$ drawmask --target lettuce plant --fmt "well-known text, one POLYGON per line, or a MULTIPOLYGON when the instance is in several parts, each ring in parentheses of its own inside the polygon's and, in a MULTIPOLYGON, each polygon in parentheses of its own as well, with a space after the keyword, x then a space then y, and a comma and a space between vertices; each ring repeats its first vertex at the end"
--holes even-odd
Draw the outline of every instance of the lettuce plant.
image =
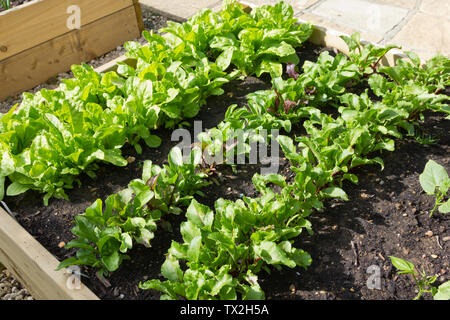
POLYGON ((175 43, 179 43, 186 38, 192 45, 209 54, 210 59, 214 59, 221 70, 225 70, 232 65, 236 66, 243 75, 255 74, 259 76, 267 72, 274 76, 281 76, 283 70, 282 63, 298 63, 299 60, 295 50, 312 35, 312 24, 296 24, 296 19, 293 18, 294 12, 291 6, 281 1, 273 6, 265 5, 255 8, 248 14, 243 10, 240 4, 235 1, 224 2, 223 11, 215 13, 208 9, 202 11, 187 22, 182 24, 171 22, 162 31, 169 33, 169 37, 175 43))

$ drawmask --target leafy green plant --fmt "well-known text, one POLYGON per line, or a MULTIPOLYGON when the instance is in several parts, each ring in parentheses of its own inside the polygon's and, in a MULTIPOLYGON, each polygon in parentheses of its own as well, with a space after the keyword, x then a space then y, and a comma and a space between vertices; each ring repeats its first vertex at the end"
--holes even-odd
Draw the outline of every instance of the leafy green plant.
POLYGON ((6 196, 16 196, 28 190, 36 190, 44 193, 44 205, 52 197, 68 199, 65 190, 73 188, 75 183, 80 184, 79 174, 86 173, 93 178, 100 162, 105 162, 124 167, 128 163, 121 155, 121 148, 127 143, 132 145, 138 154, 142 152, 141 140, 150 148, 159 146, 162 140, 150 132, 161 127, 172 128, 185 119, 195 117, 210 95, 223 95, 222 85, 242 74, 269 72, 281 76, 283 62, 299 62, 294 49, 308 39, 312 32, 312 26, 308 24, 296 25, 293 16, 293 8, 282 2, 274 6, 264 6, 247 15, 236 1, 229 1, 224 3, 226 9, 218 13, 206 9, 183 24, 169 23, 164 36, 145 31, 142 33, 148 42, 145 46, 133 41, 126 44, 127 56, 138 60, 135 67, 118 62, 117 72, 99 74, 87 65, 73 66, 74 79, 64 80, 57 90, 42 90, 36 94, 25 94, 22 104, 13 108, 6 114, 0 114, 0 153, 3 160, 0 172, 0 199, 5 195, 5 184, 11 183, 6 189, 6 196), (238 70, 226 72, 234 64, 238 70))
POLYGON ((308 39, 312 33, 312 24, 296 24, 292 7, 282 1, 274 5, 264 5, 253 9, 250 14, 246 13, 237 1, 228 1, 224 3, 222 12, 215 13, 208 9, 202 11, 187 22, 182 24, 171 22, 162 31, 169 33, 169 37, 176 43, 186 39, 195 46, 208 53, 210 59, 215 60, 221 70, 225 70, 231 65, 236 66, 243 75, 255 74, 259 76, 266 72, 276 76, 281 76, 283 71, 282 64, 287 62, 298 63, 298 58, 295 49, 308 39))
MULTIPOLYGON (((106 275, 118 269, 128 252, 137 244, 150 245, 161 219, 168 214, 186 214, 186 220, 181 226, 182 242, 173 241, 161 270, 167 281, 151 280, 141 284, 140 288, 162 290, 164 299, 264 299, 264 294, 258 282, 258 273, 283 266, 307 268, 311 263, 311 255, 293 246, 294 240, 305 230, 312 234, 312 227, 307 217, 323 207, 323 201, 328 198, 349 199, 343 188, 343 180, 358 182, 355 169, 368 164, 385 164, 374 152, 395 150, 395 139, 414 134, 418 119, 423 119, 423 111, 430 110, 450 114, 447 95, 438 94, 448 82, 448 58, 437 57, 423 67, 413 54, 393 68, 380 67, 379 62, 393 46, 382 48, 362 44, 358 34, 343 38, 351 49, 348 57, 341 53, 333 57, 327 51, 321 54, 316 62, 306 61, 300 69, 296 49, 312 34, 311 24, 296 25, 292 8, 284 3, 256 8, 248 15, 236 1, 226 0, 222 12, 215 13, 207 8, 184 23, 168 23, 164 36, 144 31, 147 44, 126 43, 127 56, 138 61, 134 67, 119 62, 117 71, 99 74, 87 65, 73 66, 74 79, 67 80, 56 90, 42 90, 35 95, 25 94, 23 102, 6 114, 0 114, 0 198, 4 195, 7 178, 11 183, 6 190, 7 195, 16 195, 31 189, 45 192, 44 203, 51 197, 68 198, 64 191, 80 181, 76 177, 84 171, 93 178, 100 162, 127 165, 119 150, 127 143, 142 153, 141 140, 149 147, 158 147, 162 140, 151 132, 160 127, 172 128, 197 114, 209 96, 223 94, 222 86, 240 75, 270 73, 273 89, 248 94, 248 103, 245 107, 229 106, 223 121, 216 127, 199 135, 199 142, 185 162, 178 148, 170 150, 168 165, 161 167, 145 161, 142 178, 131 181, 127 188, 103 201, 99 199, 83 214, 76 217, 73 232, 76 237, 66 247, 76 249, 76 256, 61 262, 59 269, 76 263, 99 268, 100 275, 106 275), (252 181, 259 195, 254 198, 244 196, 236 201, 217 199, 213 210, 194 199, 194 195, 202 195, 201 189, 215 168, 205 164, 203 151, 208 147, 211 153, 228 152, 227 141, 234 149, 238 136, 228 129, 252 130, 256 134, 250 139, 265 142, 275 138, 262 132, 275 128, 290 132, 294 125, 302 125, 306 134, 293 139, 282 134, 276 138, 291 166, 292 175, 287 179, 279 174, 255 175, 252 181), (359 94, 348 92, 359 83, 368 84, 370 88, 359 94), (335 107, 334 114, 327 114, 329 105, 335 107), (377 98, 371 100, 370 90, 377 98)), ((249 154, 251 146, 249 141, 240 152, 249 154)), ((424 286, 432 283, 433 279, 424 275, 424 286)))
POLYGON ((393 49, 400 49, 401 47, 394 45, 389 45, 385 47, 378 47, 372 44, 362 45, 360 39, 360 33, 355 33, 350 36, 340 36, 346 43, 349 48, 349 56, 353 63, 358 66, 359 71, 364 75, 369 75, 376 72, 379 67, 379 63, 388 52, 393 49))
POLYGON ((390 256, 391 261, 398 271, 398 274, 410 274, 416 283, 418 287, 419 291, 417 295, 413 300, 419 300, 423 293, 431 293, 434 300, 450 300, 450 280, 442 284, 437 288, 431 285, 436 281, 437 276, 428 276, 424 270, 418 272, 415 267, 412 263, 403 259, 392 256, 390 256))
POLYGON ((309 228, 310 224, 297 210, 301 208, 301 200, 290 198, 287 194, 277 195, 266 185, 271 182, 285 187, 284 177, 277 175, 255 176, 253 180, 255 185, 264 196, 253 199, 244 196, 243 200, 232 201, 220 199, 215 202, 215 213, 209 208, 193 200, 186 212, 187 221, 182 223, 181 228, 184 243, 173 242, 168 252, 166 260, 161 269, 162 274, 169 280, 162 282, 155 279, 139 284, 142 289, 154 289, 164 292, 162 299, 177 299, 181 296, 190 299, 238 299, 238 294, 241 299, 264 299, 264 294, 258 283, 257 273, 262 269, 270 271, 265 264, 280 268, 281 264, 292 268, 297 266, 308 267, 311 263, 311 258, 309 254, 300 249, 294 248, 290 239, 299 235, 304 227, 309 228), (183 271, 180 265, 186 265, 187 269, 183 271))
POLYGON ((4 10, 7 10, 11 8, 11 1, 9 0, 0 0, 0 4, 4 10))
POLYGON ((423 190, 427 193, 426 194, 435 196, 435 204, 429 215, 431 217, 437 208, 441 213, 450 213, 450 198, 446 202, 447 193, 450 187, 450 179, 444 167, 439 164, 433 160, 429 160, 425 166, 423 173, 419 176, 419 180, 423 190))
POLYGON ((425 85, 430 93, 438 93, 450 84, 450 78, 448 75, 450 71, 450 60, 444 56, 438 55, 428 60, 423 67, 420 59, 416 53, 407 51, 405 53, 409 59, 400 59, 395 66, 383 67, 379 68, 379 72, 387 75, 399 85, 414 84, 412 83, 425 85))
POLYGON ((417 142, 423 145, 432 145, 436 144, 439 140, 438 138, 434 137, 432 136, 434 135, 426 135, 424 132, 416 134, 415 139, 417 142))
POLYGON ((126 252, 133 247, 133 243, 138 243, 151 248, 150 240, 154 238, 154 233, 157 228, 157 223, 163 215, 168 213, 177 214, 181 212, 180 206, 187 206, 195 194, 204 195, 198 190, 209 183, 204 180, 208 175, 199 169, 198 165, 200 154, 199 150, 193 150, 185 163, 183 160, 181 150, 173 147, 169 155, 169 164, 162 168, 153 164, 149 161, 144 161, 142 179, 136 179, 130 182, 128 188, 107 198, 103 209, 102 199, 97 199, 95 203, 88 208, 84 214, 75 217, 75 225, 71 232, 78 237, 67 244, 66 249, 77 248, 76 256, 65 260, 58 266, 58 270, 71 265, 86 265, 98 268, 100 275, 105 275, 116 270, 124 259, 128 259, 126 252))

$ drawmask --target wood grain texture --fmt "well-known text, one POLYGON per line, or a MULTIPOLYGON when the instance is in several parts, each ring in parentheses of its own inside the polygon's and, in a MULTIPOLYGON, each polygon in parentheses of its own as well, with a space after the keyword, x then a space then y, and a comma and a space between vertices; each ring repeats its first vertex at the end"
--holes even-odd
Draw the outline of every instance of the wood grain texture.
POLYGON ((141 5, 140 6, 139 0, 133 0, 133 3, 135 8, 137 21, 138 23, 140 33, 142 33, 143 32, 145 28, 143 20, 141 5))
POLYGON ((0 61, 47 41, 72 31, 67 26, 67 21, 71 15, 67 11, 68 7, 72 5, 77 5, 80 9, 81 27, 85 26, 97 20, 133 5, 133 0, 35 0, 23 6, 16 7, 15 10, 8 10, 0 13, 0 48, 0 61))
POLYGON ((10 215, 0 208, 0 260, 8 269, 37 300, 98 300, 98 297, 93 293, 82 283, 79 289, 70 289, 67 285, 70 275, 66 274, 64 270, 56 271, 55 270, 59 264, 58 260, 52 255, 40 244, 15 220, 10 215))
POLYGON ((70 70, 71 65, 89 61, 114 49, 128 40, 139 38, 140 34, 136 18, 135 7, 133 5, 89 24, 80 29, 63 35, 0 62, 0 100, 29 89, 48 80, 59 73, 70 70))

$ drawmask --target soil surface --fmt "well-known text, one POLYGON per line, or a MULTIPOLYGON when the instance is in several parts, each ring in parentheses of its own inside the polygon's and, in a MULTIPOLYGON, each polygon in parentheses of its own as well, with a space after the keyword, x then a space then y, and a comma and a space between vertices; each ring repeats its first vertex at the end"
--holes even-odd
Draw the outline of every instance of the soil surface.
MULTIPOLYGON (((360 180, 358 186, 347 182, 344 187, 351 201, 328 201, 322 212, 317 212, 310 217, 315 234, 310 236, 305 232, 296 241, 296 246, 312 254, 313 262, 308 270, 297 268, 258 274, 267 299, 412 299, 415 295, 415 283, 406 275, 397 276, 388 257, 392 255, 409 260, 430 274, 438 276, 437 285, 449 279, 449 218, 437 212, 429 219, 428 214, 435 200, 421 191, 419 176, 429 158, 443 165, 450 173, 450 121, 446 121, 442 115, 429 113, 421 125, 424 135, 431 135, 439 141, 432 145, 423 145, 411 138, 396 142, 396 151, 373 155, 382 157, 385 162, 385 168, 382 172, 378 166, 366 166, 355 172, 360 180), (369 266, 377 266, 381 277, 381 290, 367 288, 366 282, 371 275, 367 272, 369 266)), ((170 140, 171 130, 161 130, 155 133, 164 138, 163 143, 158 149, 150 149, 143 146, 143 155, 137 155, 131 147, 123 147, 123 156, 134 157, 134 161, 124 168, 105 165, 97 172, 97 180, 81 175, 82 187, 68 191, 69 201, 51 199, 48 207, 43 206, 42 196, 36 192, 29 192, 18 197, 6 198, 6 202, 21 224, 43 245, 60 260, 73 256, 74 252, 60 247, 74 238, 70 231, 74 216, 80 214, 98 198, 102 199, 125 188, 130 181, 141 176, 142 161, 149 159, 160 165, 166 161, 169 150, 179 142, 170 140)), ((181 241, 179 226, 186 217, 170 215, 159 226, 150 249, 138 245, 129 252, 131 259, 123 262, 119 270, 108 277, 111 286, 107 287, 95 276, 95 270, 83 266, 83 272, 88 276, 82 280, 93 292, 103 299, 159 299, 160 293, 156 291, 138 289, 139 282, 154 278, 163 279, 160 269, 172 240, 181 241)), ((233 104, 244 105, 246 94, 271 87, 269 78, 248 77, 243 81, 234 81, 224 86, 225 95, 210 98, 197 117, 189 121, 202 120, 202 130, 213 127, 222 121, 227 107, 233 104)), ((242 196, 258 196, 251 182, 252 175, 260 170, 261 165, 240 165, 236 174, 227 166, 219 167, 219 185, 212 184, 203 190, 207 197, 196 199, 211 207, 219 197, 234 200, 242 196)), ((315 61, 322 48, 307 44, 299 53, 300 59, 315 61)), ((289 164, 280 153, 280 173, 290 175, 289 164)), ((293 133, 302 133, 301 127, 293 128, 293 133)), ((424 295, 424 299, 430 299, 430 295, 424 295)), ((189 130, 193 133, 193 124, 189 130)))
MULTIPOLYGON (((345 183, 343 187, 350 199, 348 202, 329 200, 322 212, 318 212, 310 217, 315 233, 312 237, 305 232, 294 244, 312 254, 313 262, 307 271, 300 269, 277 271, 263 277, 262 286, 268 297, 276 299, 413 299, 417 293, 417 287, 410 276, 397 274, 388 257, 393 256, 409 260, 420 270, 424 269, 428 275, 437 275, 436 286, 449 280, 450 217, 437 212, 429 219, 429 213, 434 204, 434 197, 424 194, 418 180, 428 160, 432 159, 444 166, 450 173, 450 121, 443 120, 443 115, 427 113, 426 120, 421 127, 424 133, 439 139, 437 144, 429 146, 420 144, 412 138, 396 142, 396 151, 378 154, 385 161, 385 169, 381 172, 379 166, 366 166, 358 170, 359 184, 345 183), (367 282, 376 269, 381 277, 380 289, 368 289, 367 282)), ((422 298, 431 299, 431 294, 425 294, 422 298)))

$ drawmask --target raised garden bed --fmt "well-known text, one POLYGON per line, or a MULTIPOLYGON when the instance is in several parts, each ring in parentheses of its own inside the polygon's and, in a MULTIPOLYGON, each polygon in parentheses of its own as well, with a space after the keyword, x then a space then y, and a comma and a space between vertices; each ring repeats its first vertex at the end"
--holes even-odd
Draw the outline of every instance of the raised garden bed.
MULTIPOLYGON (((426 260, 429 273, 440 273, 445 281, 448 264, 448 242, 442 242, 448 234, 449 219, 440 215, 429 220, 425 212, 432 205, 430 197, 419 195, 418 175, 423 168, 427 158, 433 158, 449 169, 449 124, 442 115, 427 114, 424 132, 440 139, 436 146, 423 146, 411 139, 400 144, 400 148, 392 153, 377 153, 385 161, 386 169, 382 173, 377 166, 366 167, 355 172, 360 178, 359 185, 343 184, 351 201, 346 203, 338 200, 327 200, 323 211, 312 216, 313 228, 317 233, 313 236, 301 236, 295 244, 312 254, 313 263, 306 272, 302 268, 275 270, 269 275, 261 274, 260 282, 267 298, 334 299, 405 299, 413 297, 413 284, 402 277, 398 284, 387 255, 403 256, 416 262, 426 260), (366 268, 375 263, 382 267, 383 290, 368 290, 365 286, 367 278, 366 268), (430 230, 439 239, 431 238, 424 234, 430 230), (428 257, 430 246, 437 258, 428 257), (403 237, 398 243, 398 233, 403 237)), ((170 130, 161 130, 154 133, 165 138, 158 149, 143 148, 143 153, 138 156, 130 146, 125 147, 122 152, 125 158, 133 159, 127 167, 103 166, 97 173, 97 180, 81 175, 82 186, 68 192, 71 201, 52 200, 48 207, 42 206, 42 195, 31 192, 7 201, 10 207, 17 215, 19 222, 53 254, 61 260, 73 256, 73 252, 60 248, 60 242, 69 242, 73 237, 70 231, 74 217, 82 212, 98 198, 104 199, 109 195, 124 189, 130 180, 141 177, 143 160, 151 159, 155 163, 160 165, 166 162, 169 151, 176 143, 169 141, 170 130)), ((132 259, 123 262, 120 269, 108 277, 112 287, 107 288, 96 277, 92 269, 83 270, 90 276, 83 282, 101 298, 155 299, 161 296, 153 290, 138 290, 138 283, 150 279, 161 278, 160 269, 171 240, 181 241, 178 226, 185 218, 183 214, 179 216, 167 215, 162 222, 170 222, 173 230, 164 223, 160 224, 150 249, 139 246, 129 253, 132 259)), ((224 86, 225 96, 210 98, 194 120, 203 120, 203 129, 216 126, 223 118, 227 107, 232 104, 244 105, 246 94, 271 88, 270 78, 266 76, 259 79, 249 76, 242 82, 235 80, 224 86)), ((205 197, 195 197, 200 202, 211 207, 218 197, 235 200, 245 196, 253 197, 259 195, 251 182, 251 177, 261 166, 238 166, 238 173, 233 173, 228 166, 218 166, 222 178, 219 186, 212 185, 204 189, 205 197)), ((299 51, 300 65, 306 60, 316 61, 318 54, 324 48, 308 45, 299 51)), ((279 172, 287 176, 291 174, 288 161, 281 155, 279 172)), ((290 136, 305 134, 301 125, 293 128, 290 136)), ((18 265, 15 271, 19 275, 27 270, 18 265)), ((14 221, 9 218, 8 225, 14 225, 14 221)), ((332 36, 320 37, 326 41, 332 36)), ((110 65, 100 70, 110 70, 110 65)), ((355 93, 365 88, 356 88, 355 93)))
POLYGON ((101 0, 97 1, 81 0, 72 1, 48 0, 34 0, 5 11, 0 12, 0 27, 2 31, 0 38, 0 100, 29 89, 45 81, 59 73, 70 70, 70 65, 88 61, 112 50, 126 41, 138 38, 143 30, 142 20, 139 2, 135 0, 101 0), (71 6, 79 7, 80 19, 80 27, 75 29, 69 28, 68 21, 76 11, 67 10, 71 6))

